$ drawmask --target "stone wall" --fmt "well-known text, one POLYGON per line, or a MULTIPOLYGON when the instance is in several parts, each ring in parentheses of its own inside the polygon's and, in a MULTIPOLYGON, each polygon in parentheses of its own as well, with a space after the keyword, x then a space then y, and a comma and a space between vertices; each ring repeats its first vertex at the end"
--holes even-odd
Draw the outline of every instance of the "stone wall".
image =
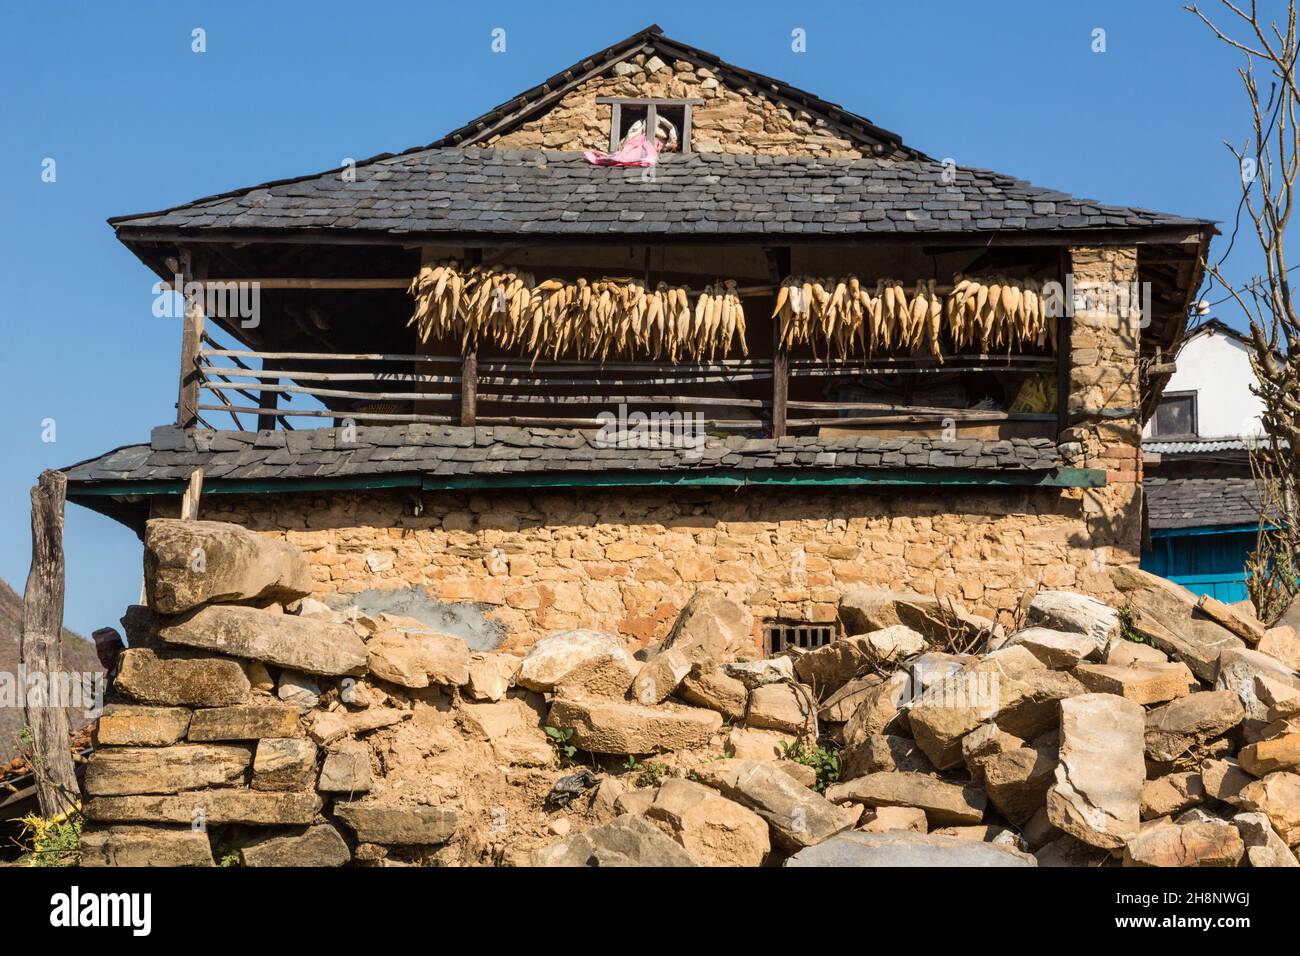
POLYGON ((681 607, 698 586, 711 586, 747 605, 755 616, 831 621, 842 592, 864 584, 949 597, 986 616, 1014 606, 1024 588, 1034 584, 1108 596, 1110 584, 1088 545, 1111 534, 1110 520, 1093 515, 1081 491, 1037 489, 883 489, 878 492, 749 488, 733 491, 581 491, 424 494, 416 516, 409 491, 205 497, 203 517, 236 523, 286 539, 307 553, 316 596, 415 586, 442 602, 476 602, 489 606, 488 617, 504 624, 509 650, 522 650, 550 630, 589 627, 625 635, 640 645, 661 640, 681 607))
POLYGON ((600 97, 699 98, 706 102, 693 108, 691 146, 693 151, 708 152, 835 157, 855 157, 867 154, 802 110, 795 112, 752 89, 728 89, 710 69, 679 60, 669 65, 658 58, 641 55, 615 66, 613 75, 598 77, 577 87, 548 112, 503 135, 487 140, 483 145, 500 148, 569 150, 608 149, 612 107, 595 101, 600 97))
POLYGON ((1130 309, 1129 289, 1137 279, 1137 253, 1131 248, 1073 248, 1070 252, 1076 302, 1072 325, 1068 427, 1061 440, 1082 445, 1082 465, 1107 471, 1107 486, 1090 490, 1083 496, 1083 506, 1093 533, 1094 562, 1105 566, 1137 565, 1140 555, 1141 519, 1141 436, 1139 358, 1141 321, 1130 309))

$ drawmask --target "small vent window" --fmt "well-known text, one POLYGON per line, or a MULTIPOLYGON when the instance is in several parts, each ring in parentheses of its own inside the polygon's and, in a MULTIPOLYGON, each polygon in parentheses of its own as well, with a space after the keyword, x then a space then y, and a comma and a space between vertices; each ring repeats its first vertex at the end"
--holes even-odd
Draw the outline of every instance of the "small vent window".
POLYGON ((822 623, 767 621, 763 626, 764 649, 768 656, 775 656, 792 647, 804 650, 814 650, 830 643, 839 637, 837 624, 831 623, 822 623))

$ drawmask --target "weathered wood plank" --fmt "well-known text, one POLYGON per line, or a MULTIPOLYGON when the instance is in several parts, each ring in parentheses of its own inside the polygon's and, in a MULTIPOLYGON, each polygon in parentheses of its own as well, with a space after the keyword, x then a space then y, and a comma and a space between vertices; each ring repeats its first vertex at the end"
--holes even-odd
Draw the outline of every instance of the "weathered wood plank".
POLYGON ((49 818, 70 809, 80 797, 69 747, 67 716, 49 690, 68 683, 63 677, 62 642, 65 584, 64 552, 62 542, 67 478, 63 473, 47 469, 31 490, 32 561, 25 588, 20 663, 27 679, 23 695, 26 723, 31 732, 37 794, 42 814, 49 818))

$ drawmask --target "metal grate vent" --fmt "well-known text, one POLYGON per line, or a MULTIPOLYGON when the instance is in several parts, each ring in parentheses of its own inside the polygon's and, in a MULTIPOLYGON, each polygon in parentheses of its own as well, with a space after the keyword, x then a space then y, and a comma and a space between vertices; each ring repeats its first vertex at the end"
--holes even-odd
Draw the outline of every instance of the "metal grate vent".
POLYGON ((763 623, 764 648, 768 657, 775 656, 792 647, 808 650, 812 650, 825 646, 838 638, 838 626, 834 623, 821 623, 769 621, 763 623))

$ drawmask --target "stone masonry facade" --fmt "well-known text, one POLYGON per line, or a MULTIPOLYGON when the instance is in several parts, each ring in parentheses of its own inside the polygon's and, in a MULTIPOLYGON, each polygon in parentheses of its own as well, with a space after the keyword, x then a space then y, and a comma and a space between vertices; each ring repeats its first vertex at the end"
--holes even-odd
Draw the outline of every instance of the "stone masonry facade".
POLYGON ((545 114, 501 136, 486 141, 483 145, 503 149, 580 150, 590 148, 605 150, 608 146, 612 106, 595 102, 598 97, 701 99, 705 102, 693 108, 691 142, 692 151, 718 153, 856 158, 869 154, 801 110, 795 111, 753 89, 733 90, 724 85, 712 70, 679 60, 669 65, 659 58, 642 54, 615 66, 613 75, 598 77, 579 86, 545 114))
MULTIPOLYGON (((833 621, 841 593, 863 584, 947 597, 984 616, 1008 612, 1028 587, 1066 588, 1114 600, 1108 572, 1117 565, 1138 563, 1140 540, 1140 430, 1138 361, 1140 323, 1129 318, 1126 299, 1096 301, 1077 310, 1071 328, 1067 442, 1078 445, 1075 464, 1106 471, 1106 487, 1081 489, 947 487, 834 489, 788 488, 458 492, 422 493, 383 491, 204 496, 204 517, 235 523, 288 540, 308 554, 315 592, 320 596, 392 588, 421 587, 437 602, 482 604, 507 635, 504 649, 522 651, 550 631, 584 626, 620 634, 639 645, 661 641, 685 601, 700 587, 712 587, 747 605, 757 619, 833 621)), ((1125 286, 1136 278, 1136 254, 1132 248, 1081 248, 1070 251, 1077 289, 1085 293, 1125 286)))

